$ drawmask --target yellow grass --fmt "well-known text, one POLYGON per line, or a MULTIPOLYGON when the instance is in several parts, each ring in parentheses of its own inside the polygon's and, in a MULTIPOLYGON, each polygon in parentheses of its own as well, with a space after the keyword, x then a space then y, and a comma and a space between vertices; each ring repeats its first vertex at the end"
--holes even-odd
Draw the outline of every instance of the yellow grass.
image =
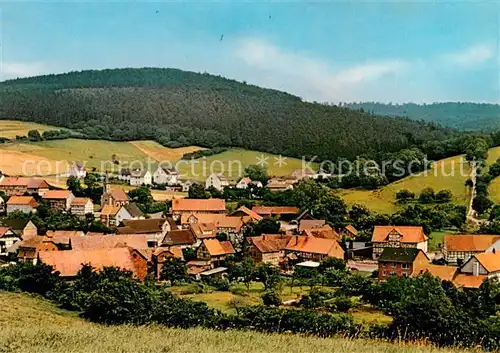
POLYGON ((393 344, 375 341, 335 338, 325 339, 292 335, 265 334, 248 331, 215 331, 203 329, 173 329, 157 326, 134 327, 130 326, 104 326, 90 323, 78 318, 73 314, 56 308, 46 301, 22 294, 0 292, 0 348, 0 352, 19 353, 153 353, 161 352, 178 353, 263 353, 268 352, 281 353, 326 352, 349 353, 440 353, 463 352, 459 349, 450 349, 446 350, 424 345, 393 344))
POLYGON ((161 145, 153 141, 132 141, 134 142, 129 142, 140 150, 145 154, 158 161, 165 161, 174 162, 180 159, 184 154, 193 152, 203 149, 200 147, 194 146, 190 146, 178 148, 168 148, 161 145))
POLYGON ((461 163, 463 156, 458 156, 436 162, 428 172, 413 176, 408 177, 388 185, 380 189, 372 191, 364 190, 342 190, 339 193, 349 205, 357 203, 362 204, 375 211, 383 213, 393 213, 399 209, 395 202, 395 196, 398 191, 403 189, 407 189, 413 192, 418 196, 423 188, 432 187, 436 192, 443 189, 448 189, 452 191, 453 195, 453 202, 457 204, 467 205, 470 195, 468 188, 464 185, 470 173, 470 167, 461 163))
POLYGON ((41 134, 45 131, 52 130, 57 130, 61 129, 56 127, 27 122, 7 120, 0 120, 0 137, 9 138, 14 138, 17 136, 23 136, 27 135, 28 131, 33 130, 38 130, 41 134))
POLYGON ((8 175, 38 176, 53 175, 59 173, 63 173, 67 170, 67 166, 64 164, 52 159, 38 156, 38 155, 27 153, 10 150, 5 150, 0 147, 0 171, 8 175))

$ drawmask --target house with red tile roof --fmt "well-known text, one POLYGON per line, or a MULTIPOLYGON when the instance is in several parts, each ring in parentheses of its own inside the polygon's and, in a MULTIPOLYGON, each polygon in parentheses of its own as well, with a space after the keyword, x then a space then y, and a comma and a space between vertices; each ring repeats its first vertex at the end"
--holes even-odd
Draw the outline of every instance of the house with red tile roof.
POLYGON ((141 234, 135 234, 119 235, 113 234, 111 235, 100 235, 70 236, 70 246, 71 250, 103 249, 109 249, 121 247, 128 247, 139 250, 146 249, 148 248, 148 241, 147 235, 141 234))
POLYGON ((246 238, 248 245, 246 248, 247 255, 253 259, 255 263, 268 263, 276 266, 280 266, 280 261, 284 258, 286 246, 292 238, 292 235, 272 234, 263 234, 260 236, 246 238))
POLYGON ((122 247, 118 248, 105 248, 78 250, 56 251, 42 251, 38 252, 38 261, 54 267, 54 271, 58 271, 63 279, 72 279, 76 277, 83 264, 89 264, 97 270, 101 270, 105 267, 117 267, 123 270, 131 271, 137 279, 144 280, 147 274, 148 268, 148 260, 140 251, 127 247, 122 247))
POLYGON ((103 207, 106 205, 117 206, 121 206, 125 205, 129 203, 129 198, 127 194, 123 189, 119 189, 111 190, 110 184, 106 183, 105 186, 106 190, 105 191, 101 197, 101 206, 103 207))
POLYGON ((70 211, 71 213, 81 218, 86 218, 84 217, 88 214, 93 214, 94 210, 94 205, 91 199, 90 198, 80 197, 74 197, 72 201, 71 200, 70 211))
POLYGON ((277 217, 279 218, 283 216, 295 216, 300 213, 300 209, 298 207, 290 206, 252 206, 252 211, 265 218, 277 217))
POLYGON ((49 190, 41 197, 45 200, 49 202, 49 208, 62 211, 66 211, 70 210, 72 201, 73 201, 74 197, 73 193, 69 190, 49 190))
POLYGON ((8 215, 13 212, 18 211, 25 213, 30 213, 35 212, 38 205, 34 197, 30 196, 11 196, 9 200, 8 200, 6 204, 7 206, 6 210, 8 215))
POLYGON ((462 235, 445 235, 443 243, 442 251, 444 258, 447 262, 452 264, 463 263, 476 254, 478 254, 486 251, 500 239, 500 235, 467 234, 462 235))
POLYGON ((344 260, 344 251, 337 241, 338 240, 332 239, 319 238, 312 236, 304 236, 293 236, 285 247, 286 255, 293 254, 302 260, 310 260, 319 262, 325 258, 330 257, 338 258, 344 260))
POLYGON ((198 247, 199 243, 192 229, 177 229, 167 232, 161 243, 161 246, 176 246, 181 248, 198 247))
POLYGON ((200 260, 209 261, 212 267, 219 267, 229 254, 231 255, 236 253, 230 241, 220 241, 216 239, 204 239, 201 244, 197 250, 197 258, 200 260))
POLYGON ((170 211, 172 215, 175 220, 179 220, 182 215, 189 214, 226 214, 226 207, 225 200, 221 199, 191 199, 185 198, 183 199, 176 199, 172 200, 172 205, 170 211))
POLYGON ((396 247, 416 248, 420 249, 425 253, 427 253, 428 236, 427 238, 422 227, 412 226, 375 226, 372 236, 373 255, 373 259, 377 260, 386 247, 396 247))
POLYGON ((37 194, 41 196, 47 191, 49 190, 49 185, 45 180, 41 179, 26 177, 4 177, 0 182, 0 191, 2 191, 8 196, 21 196, 27 193, 30 194, 37 194))
POLYGON ((120 225, 116 230, 116 234, 147 234, 149 247, 155 247, 159 246, 167 233, 178 228, 172 218, 159 218, 161 219, 149 218, 151 219, 123 220, 120 225))

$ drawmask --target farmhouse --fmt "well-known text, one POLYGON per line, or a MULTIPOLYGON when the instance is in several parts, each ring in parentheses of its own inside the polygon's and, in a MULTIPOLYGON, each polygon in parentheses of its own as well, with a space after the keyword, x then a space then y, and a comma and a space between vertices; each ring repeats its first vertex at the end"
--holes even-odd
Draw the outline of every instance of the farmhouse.
POLYGON ((121 206, 125 205, 129 203, 129 198, 127 194, 123 189, 111 190, 110 184, 106 183, 105 187, 105 191, 101 197, 101 206, 108 205, 117 206, 121 206))
POLYGON ((347 225, 347 226, 340 230, 340 235, 343 237, 350 239, 356 239, 358 235, 358 231, 355 227, 351 225, 347 225))
POLYGON ((0 191, 4 192, 8 196, 21 196, 27 194, 37 194, 41 196, 47 191, 49 190, 49 185, 45 180, 33 178, 23 177, 4 177, 0 182, 0 191))
POLYGON ((217 190, 219 191, 223 191, 226 186, 227 188, 230 184, 230 180, 229 179, 217 174, 213 173, 206 179, 205 184, 205 188, 208 189, 208 188, 213 187, 217 190))
POLYGON ((289 190, 293 189, 293 186, 296 182, 296 180, 291 180, 285 179, 276 178, 269 180, 266 186, 271 192, 277 192, 289 190))
POLYGON ((259 215, 264 218, 272 218, 289 219, 293 218, 300 212, 299 208, 291 206, 254 206, 251 210, 259 215))
POLYGON ((121 221, 128 220, 133 220, 144 219, 144 216, 141 210, 133 203, 131 203, 121 206, 105 205, 102 209, 100 213, 100 220, 108 227, 115 227, 119 225, 121 221))
POLYGON ((338 241, 342 240, 341 239, 340 235, 332 228, 328 225, 321 228, 319 228, 307 229, 302 232, 301 235, 319 238, 330 239, 334 239, 338 241))
POLYGON ((81 231, 58 230, 57 230, 55 231, 47 231, 45 236, 45 240, 53 242, 59 250, 67 250, 71 248, 70 238, 83 237, 84 233, 81 231))
POLYGON ((247 238, 248 245, 247 250, 247 254, 257 263, 268 263, 275 266, 280 266, 280 260, 284 258, 285 254, 285 249, 292 237, 288 235, 274 234, 263 234, 260 236, 247 238))
POLYGON ((215 238, 217 234, 217 228, 215 224, 216 223, 209 223, 197 222, 195 223, 191 223, 190 222, 189 227, 191 230, 195 235, 198 240, 200 240, 208 238, 215 238))
POLYGON ((459 268, 459 272, 454 279, 455 285, 466 288, 479 288, 484 281, 485 280, 491 278, 500 278, 500 253, 487 252, 484 253, 474 254, 459 268))
POLYGON ((73 214, 81 218, 86 218, 84 217, 88 214, 93 214, 94 206, 93 202, 90 198, 80 197, 76 197, 71 201, 70 212, 73 214))
POLYGON ((259 188, 262 188, 263 186, 262 182, 258 181, 253 181, 249 178, 248 177, 244 177, 236 184, 236 188, 239 189, 246 189, 252 185, 259 188))
POLYGON ((36 264, 39 252, 42 251, 59 251, 59 250, 55 243, 50 239, 44 236, 40 236, 36 235, 20 242, 18 249, 18 260, 24 262, 30 262, 36 264))
POLYGON ((6 204, 7 206, 6 210, 8 215, 13 212, 18 211, 25 213, 31 213, 36 211, 35 209, 38 205, 34 197, 30 196, 11 196, 9 200, 8 200, 6 204))
POLYGON ((319 262, 325 258, 330 257, 338 258, 344 260, 344 251, 335 239, 329 239, 319 238, 308 236, 295 236, 290 239, 285 249, 287 255, 292 254, 301 259, 315 261, 319 262))
POLYGON ((250 209, 244 206, 242 206, 230 214, 232 215, 230 216, 245 217, 249 216, 251 220, 256 222, 260 221, 264 218, 258 214, 250 209))
POLYGON ((78 162, 74 162, 70 167, 69 170, 69 174, 68 172, 69 177, 73 177, 78 179, 82 179, 85 178, 87 173, 85 169, 84 165, 78 162))
POLYGON ((484 252, 496 242, 500 239, 500 235, 472 235, 446 235, 444 239, 442 252, 445 260, 449 263, 454 264, 463 263, 476 254, 484 252))
POLYGON ((6 227, 0 226, 0 257, 7 257, 9 248, 16 242, 20 241, 21 239, 20 237, 13 232, 10 228, 6 227))
POLYGON ((153 173, 153 179, 154 183, 159 184, 174 185, 178 185, 179 183, 179 172, 174 168, 170 168, 162 166, 158 166, 157 170, 153 173))
POLYGON ((148 261, 140 251, 126 247, 108 249, 107 248, 61 251, 42 251, 38 252, 38 260, 43 263, 52 266, 55 270, 60 272, 60 276, 66 279, 74 279, 81 268, 83 264, 89 264, 97 270, 101 270, 105 267, 113 266, 125 270, 131 271, 137 279, 144 280, 147 274, 148 265, 148 261))
POLYGON ((132 170, 130 175, 130 179, 129 181, 131 186, 151 185, 152 183, 152 176, 150 172, 146 170, 132 170))
POLYGON ((373 259, 377 260, 385 248, 389 247, 393 247, 415 248, 420 249, 426 253, 427 249, 428 237, 426 236, 422 227, 414 227, 402 226, 398 227, 392 226, 375 226, 372 236, 373 252, 373 259))
POLYGON ((120 225, 116 230, 117 234, 148 234, 148 247, 157 247, 162 241, 167 233, 172 230, 177 229, 177 225, 175 223, 172 218, 164 218, 160 219, 154 219, 132 220, 123 220, 120 225))
POLYGON ((24 240, 25 240, 37 235, 37 228, 31 220, 11 219, 5 219, 0 221, 0 225, 6 226, 11 230, 18 236, 24 240))
POLYGON ((298 230, 299 232, 303 232, 305 230, 309 230, 317 228, 322 228, 326 226, 330 227, 327 225, 325 220, 309 219, 301 219, 299 223, 298 230))
POLYGON ((187 248, 196 246, 197 241, 196 237, 194 233, 191 229, 175 229, 166 233, 166 234, 162 241, 161 245, 170 247, 171 246, 177 246, 181 248, 187 248))
POLYGON ((230 241, 220 241, 216 239, 205 239, 199 247, 197 251, 197 258, 200 260, 209 261, 212 268, 219 267, 223 262, 229 254, 230 255, 235 254, 235 251, 230 241))
POLYGON ((175 220, 179 220, 183 214, 201 214, 205 213, 207 214, 212 213, 219 214, 226 213, 226 209, 225 200, 221 199, 173 199, 171 209, 170 211, 173 216, 175 220))
POLYGON ((404 276, 411 276, 417 268, 423 268, 429 263, 429 259, 425 253, 421 249, 415 248, 391 247, 385 247, 378 259, 378 280, 386 280, 389 276, 394 275, 399 277, 404 276))
POLYGON ((49 202, 50 208, 55 210, 66 211, 70 210, 72 201, 74 197, 73 193, 69 190, 49 190, 41 197, 45 200, 49 202))

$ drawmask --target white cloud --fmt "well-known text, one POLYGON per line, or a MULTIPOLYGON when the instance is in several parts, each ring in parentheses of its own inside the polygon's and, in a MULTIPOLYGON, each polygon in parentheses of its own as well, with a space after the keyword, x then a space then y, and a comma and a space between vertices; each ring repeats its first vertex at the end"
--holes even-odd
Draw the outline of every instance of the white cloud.
POLYGON ((8 62, 3 61, 0 66, 1 70, 0 74, 1 74, 0 80, 15 79, 13 78, 27 77, 47 73, 49 72, 49 68, 43 63, 39 62, 32 62, 28 63, 22 62, 8 62))
POLYGON ((485 43, 481 43, 467 47, 460 51, 449 53, 443 54, 441 57, 444 61, 450 64, 463 67, 470 67, 482 64, 494 58, 495 56, 495 49, 494 45, 485 43))
POLYGON ((236 56, 255 70, 252 77, 259 81, 254 83, 269 87, 283 89, 309 100, 328 101, 353 100, 358 99, 355 94, 360 86, 372 83, 384 77, 395 76, 409 69, 410 63, 400 60, 389 60, 371 61, 349 66, 339 66, 334 63, 330 64, 307 54, 284 50, 265 41, 253 38, 248 38, 241 41, 236 51, 236 56))

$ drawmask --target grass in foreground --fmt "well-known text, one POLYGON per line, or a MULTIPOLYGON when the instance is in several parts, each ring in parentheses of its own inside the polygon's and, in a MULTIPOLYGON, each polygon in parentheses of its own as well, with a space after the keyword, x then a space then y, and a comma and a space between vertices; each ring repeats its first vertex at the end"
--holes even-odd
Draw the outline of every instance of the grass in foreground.
POLYGON ((222 331, 214 331, 202 329, 172 329, 156 326, 141 327, 123 326, 104 326, 90 323, 78 318, 72 313, 58 309, 49 302, 23 294, 0 292, 0 326, 0 352, 21 353, 153 353, 161 352, 180 353, 202 352, 213 353, 256 353, 271 352, 276 353, 317 352, 356 353, 426 353, 435 352, 442 353, 461 352, 459 349, 441 350, 431 346, 420 345, 394 344, 363 340, 351 340, 340 338, 325 339, 293 335, 263 334, 254 332, 222 331))

